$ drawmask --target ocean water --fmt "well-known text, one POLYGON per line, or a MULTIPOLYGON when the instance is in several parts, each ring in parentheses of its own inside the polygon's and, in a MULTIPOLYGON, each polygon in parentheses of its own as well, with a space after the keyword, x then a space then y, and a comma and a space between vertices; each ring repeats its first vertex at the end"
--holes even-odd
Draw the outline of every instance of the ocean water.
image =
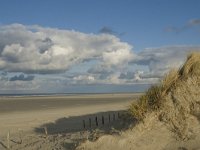
POLYGON ((73 95, 90 94, 98 94, 117 93, 131 93, 144 92, 152 85, 148 84, 136 84, 132 85, 74 85, 66 87, 66 88, 55 92, 53 89, 48 91, 40 91, 42 92, 34 91, 0 91, 0 96, 13 96, 17 97, 28 96, 49 96, 62 95, 69 96, 73 95))

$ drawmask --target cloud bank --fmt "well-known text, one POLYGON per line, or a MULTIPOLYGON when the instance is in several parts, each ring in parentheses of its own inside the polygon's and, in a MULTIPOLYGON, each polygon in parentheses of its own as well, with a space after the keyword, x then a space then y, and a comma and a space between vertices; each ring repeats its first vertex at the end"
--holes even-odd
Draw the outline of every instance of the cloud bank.
POLYGON ((34 76, 32 75, 25 76, 24 74, 20 74, 19 76, 17 75, 14 76, 9 79, 9 81, 30 81, 34 80, 34 76))
MULTIPOLYGON (((133 46, 120 40, 117 36, 103 32, 99 34, 88 34, 72 30, 63 30, 54 28, 50 28, 38 26, 28 26, 20 24, 13 24, 0 26, 0 90, 7 90, 26 89, 34 90, 47 89, 54 88, 54 92, 65 88, 69 85, 108 84, 130 85, 131 84, 149 84, 156 83, 170 69, 176 67, 180 67, 186 58, 187 54, 193 51, 200 51, 200 46, 188 46, 186 45, 161 47, 155 48, 147 48, 137 53, 133 52, 133 46)), ((199 24, 199 21, 192 21, 191 24, 199 24)), ((108 29, 106 32, 110 32, 108 29)))
POLYGON ((130 60, 132 56, 131 49, 133 48, 129 44, 120 41, 120 39, 112 35, 104 34, 97 35, 93 34, 87 34, 75 31, 55 29, 51 28, 45 28, 38 26, 26 26, 19 24, 11 24, 13 25, 1 26, 0 29, 0 69, 9 72, 17 72, 32 73, 43 74, 60 73, 66 71, 75 65, 83 62, 89 60, 95 59, 108 66, 113 66, 120 65, 130 60), (115 53, 117 58, 120 54, 125 55, 119 60, 114 57, 115 53), (128 53, 130 56, 126 57, 128 53))

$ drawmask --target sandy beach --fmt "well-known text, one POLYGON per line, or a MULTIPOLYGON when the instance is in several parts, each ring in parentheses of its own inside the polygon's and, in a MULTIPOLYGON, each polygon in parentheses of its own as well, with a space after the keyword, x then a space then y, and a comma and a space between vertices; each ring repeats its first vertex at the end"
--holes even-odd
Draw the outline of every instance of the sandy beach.
POLYGON ((30 97, 26 96, 12 97, 0 97, 0 114, 2 114, 14 112, 35 111, 48 110, 57 109, 55 110, 62 109, 67 109, 77 107, 83 107, 93 105, 100 105, 118 103, 124 102, 125 106, 127 101, 128 102, 133 98, 137 97, 137 96, 142 94, 138 93, 134 94, 130 94, 126 93, 128 94, 93 94, 87 95, 89 94, 78 95, 64 96, 66 95, 56 96, 34 96, 30 97))
MULTIPOLYGON (((108 121, 108 113, 110 112, 112 118, 114 113, 117 119, 117 113, 127 108, 131 101, 132 101, 142 94, 141 93, 137 93, 133 94, 98 94, 86 95, 58 96, 54 96, 18 97, 0 97, 0 135, 1 141, 0 150, 5 146, 4 142, 9 131, 11 138, 17 137, 19 133, 23 133, 23 136, 40 134, 44 134, 43 127, 48 125, 48 134, 61 133, 70 133, 76 131, 82 131, 83 127, 82 119, 85 119, 87 128, 89 127, 88 120, 88 116, 94 120, 94 116, 99 116, 100 118, 103 112, 105 115, 105 122, 108 121)), ((16 145, 17 144, 11 142, 11 146, 12 144, 16 145)), ((92 122, 93 127, 94 122, 92 122)), ((17 146, 14 147, 17 149, 17 146)))

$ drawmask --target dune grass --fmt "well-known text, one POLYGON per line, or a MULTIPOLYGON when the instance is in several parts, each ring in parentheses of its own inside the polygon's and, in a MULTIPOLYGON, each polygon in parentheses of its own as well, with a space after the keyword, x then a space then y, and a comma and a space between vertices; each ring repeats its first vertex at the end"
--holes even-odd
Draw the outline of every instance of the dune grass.
MULTIPOLYGON (((164 106, 166 100, 165 98, 168 94, 170 92, 174 90, 190 77, 196 77, 199 79, 200 75, 200 52, 194 52, 189 55, 188 56, 186 61, 184 65, 178 70, 174 69, 169 72, 159 84, 155 85, 154 85, 150 88, 148 90, 143 96, 141 96, 137 102, 133 102, 129 107, 128 111, 130 114, 132 116, 138 120, 141 121, 143 120, 148 112, 156 111, 161 109, 166 106, 164 106)), ((199 80, 196 81, 197 82, 199 83, 199 80)))

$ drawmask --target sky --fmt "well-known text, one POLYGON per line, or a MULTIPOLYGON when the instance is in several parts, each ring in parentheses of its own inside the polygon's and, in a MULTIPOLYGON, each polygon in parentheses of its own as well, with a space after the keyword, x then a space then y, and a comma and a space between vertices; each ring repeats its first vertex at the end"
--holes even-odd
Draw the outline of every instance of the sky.
POLYGON ((105 0, 98 1, 94 0, 15 0, 0 0, 0 93, 4 94, 9 93, 80 93, 85 92, 89 93, 96 92, 129 92, 147 89, 147 85, 158 83, 167 72, 172 68, 177 68, 181 66, 189 53, 192 51, 200 51, 200 1, 196 0, 105 0))

